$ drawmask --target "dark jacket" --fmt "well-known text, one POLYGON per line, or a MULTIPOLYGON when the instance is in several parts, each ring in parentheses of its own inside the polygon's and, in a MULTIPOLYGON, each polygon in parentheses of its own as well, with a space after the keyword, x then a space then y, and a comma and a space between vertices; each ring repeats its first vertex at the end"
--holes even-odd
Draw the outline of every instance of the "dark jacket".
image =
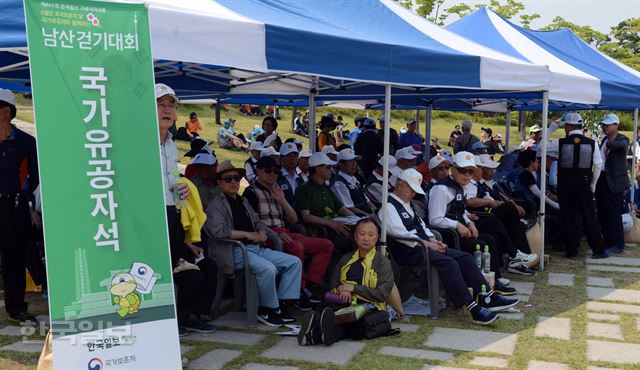
POLYGON ((471 152, 472 145, 476 142, 480 141, 480 139, 469 131, 465 132, 463 130, 463 134, 458 137, 454 145, 453 150, 454 154, 460 151, 464 151, 471 152))
MULTIPOLYGON (((372 263, 372 268, 377 274, 377 288, 371 288, 360 285, 356 285, 353 293, 358 295, 372 302, 385 302, 389 296, 394 284, 394 278, 392 268, 389 259, 378 252, 375 256, 372 263)), ((352 253, 348 253, 342 257, 333 271, 333 275, 331 281, 331 287, 336 288, 341 285, 340 278, 342 267, 346 265, 352 257, 352 253)))
MULTIPOLYGON (((629 188, 630 184, 627 168, 626 154, 629 146, 629 139, 625 136, 619 133, 613 141, 609 140, 606 142, 606 146, 609 152, 605 160, 605 169, 604 174, 600 175, 605 177, 609 188, 614 193, 623 193, 629 188)), ((606 139, 600 144, 601 148, 606 139)))
POLYGON ((366 178, 368 178, 376 167, 378 160, 378 156, 383 153, 383 143, 382 139, 378 134, 377 130, 373 129, 368 129, 359 134, 355 142, 354 147, 355 154, 362 157, 358 163, 366 178))

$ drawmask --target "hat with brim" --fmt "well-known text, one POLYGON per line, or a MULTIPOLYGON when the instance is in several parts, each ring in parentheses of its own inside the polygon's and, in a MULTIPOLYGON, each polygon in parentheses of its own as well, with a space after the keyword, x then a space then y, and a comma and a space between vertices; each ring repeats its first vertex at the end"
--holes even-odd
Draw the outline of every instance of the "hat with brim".
POLYGON ((310 158, 312 155, 312 153, 310 149, 302 149, 299 154, 299 158, 310 158))
POLYGON ((329 166, 333 166, 337 164, 337 162, 331 160, 326 153, 322 152, 316 152, 310 157, 309 162, 309 167, 315 167, 323 165, 329 166))
POLYGON ((453 164, 457 167, 461 168, 472 167, 476 167, 474 156, 472 153, 464 151, 459 151, 461 152, 456 153, 453 159, 453 164))
POLYGON ((620 124, 620 121, 617 115, 613 114, 608 114, 600 121, 600 125, 605 125, 620 124))
POLYGON ((325 153, 326 154, 333 154, 337 156, 339 154, 338 151, 336 151, 333 145, 325 145, 322 149, 321 147, 321 152, 325 153))
POLYGON ((355 154, 352 148, 345 148, 339 152, 337 156, 337 160, 338 162, 343 161, 347 161, 357 159, 357 160, 361 159, 361 156, 355 154))
POLYGON ((429 160, 428 167, 430 171, 434 169, 444 162, 447 162, 448 164, 448 160, 444 157, 440 155, 436 155, 438 156, 435 156, 429 160))
POLYGON ((254 150, 258 151, 262 151, 264 148, 262 144, 263 143, 259 141, 256 141, 252 142, 249 148, 249 151, 254 151, 254 150))
POLYGON ((224 174, 229 172, 234 171, 238 172, 241 176, 245 176, 246 172, 243 168, 238 168, 234 167, 232 163, 228 160, 225 160, 218 166, 217 171, 215 177, 216 180, 219 180, 224 174))
POLYGON ((406 147, 396 151, 395 158, 398 160, 403 159, 408 160, 412 160, 417 158, 417 156, 416 155, 412 153, 412 149, 409 148, 411 147, 406 147))
POLYGON ((538 125, 534 125, 529 129, 529 133, 536 132, 541 132, 542 130, 542 128, 538 125))
POLYGON ((583 120, 580 114, 576 113, 569 113, 564 116, 564 121, 565 125, 571 125, 582 126, 583 124, 583 120))
POLYGON ((260 157, 273 156, 280 156, 280 153, 277 151, 271 146, 264 148, 263 149, 261 152, 260 157))
POLYGON ((15 107, 17 103, 16 104, 16 99, 14 94, 9 90, 0 88, 0 101, 3 101, 15 107))
POLYGON ((478 165, 481 167, 493 169, 497 168, 500 164, 501 163, 492 160, 489 154, 482 154, 477 156, 478 160, 478 165))
POLYGON ((156 100, 157 100, 167 95, 172 97, 176 103, 179 103, 179 99, 175 93, 175 91, 171 88, 165 84, 161 83, 156 83, 154 91, 156 100))
POLYGON ((423 180, 423 176, 416 170, 412 168, 404 170, 398 175, 398 179, 404 181, 410 186, 412 190, 419 194, 424 195, 425 193, 421 186, 423 180))
POLYGON ((214 151, 209 146, 211 143, 211 141, 207 141, 201 138, 195 138, 190 144, 190 149, 188 152, 184 154, 184 156, 189 157, 194 157, 198 154, 202 152, 212 153, 214 151))
POLYGON ((217 164, 217 159, 215 155, 208 153, 198 153, 193 159, 190 164, 213 165, 217 164))

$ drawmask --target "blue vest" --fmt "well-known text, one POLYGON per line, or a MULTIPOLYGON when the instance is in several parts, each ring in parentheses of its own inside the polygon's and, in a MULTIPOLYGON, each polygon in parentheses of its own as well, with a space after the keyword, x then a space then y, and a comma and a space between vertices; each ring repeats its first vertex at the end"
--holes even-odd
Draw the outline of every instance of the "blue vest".
MULTIPOLYGON (((389 248, 389 251, 396 262, 401 265, 416 265, 421 264, 424 260, 424 252, 421 245, 414 247, 410 247, 402 243, 389 239, 387 243, 389 248)), ((424 240, 428 240, 428 237, 421 225, 420 220, 415 211, 413 217, 408 213, 403 205, 397 200, 391 196, 388 197, 388 202, 394 206, 400 216, 403 224, 407 231, 417 231, 417 236, 424 240)))
POLYGON ((450 176, 442 180, 437 183, 439 185, 443 185, 450 189, 454 190, 455 192, 453 200, 448 203, 445 215, 445 217, 459 222, 464 225, 468 225, 463 216, 464 216, 466 205, 466 199, 463 188, 457 183, 450 176))
POLYGON ((343 183, 348 189, 351 200, 353 203, 355 208, 357 208, 365 212, 370 213, 371 209, 369 208, 367 200, 365 196, 364 190, 360 184, 356 183, 355 185, 350 183, 341 175, 338 173, 332 177, 331 182, 332 185, 338 182, 343 183))
MULTIPOLYGON (((291 186, 289 182, 282 173, 278 173, 278 177, 277 182, 278 186, 282 189, 284 194, 287 201, 291 206, 295 208, 295 193, 291 186)), ((295 180, 297 188, 304 184, 304 180, 299 176, 295 176, 295 180)))

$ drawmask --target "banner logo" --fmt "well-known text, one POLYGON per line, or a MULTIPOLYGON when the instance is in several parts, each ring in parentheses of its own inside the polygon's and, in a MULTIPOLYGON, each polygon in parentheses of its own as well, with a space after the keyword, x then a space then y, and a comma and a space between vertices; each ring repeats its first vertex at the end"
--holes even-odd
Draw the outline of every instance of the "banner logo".
POLYGON ((103 366, 103 363, 101 359, 97 358, 94 358, 90 360, 88 364, 88 370, 102 370, 103 366))

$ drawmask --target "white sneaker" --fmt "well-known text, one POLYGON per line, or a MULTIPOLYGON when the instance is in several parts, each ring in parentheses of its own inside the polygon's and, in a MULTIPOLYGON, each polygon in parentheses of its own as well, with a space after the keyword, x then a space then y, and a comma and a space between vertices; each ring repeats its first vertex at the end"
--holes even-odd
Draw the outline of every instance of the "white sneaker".
POLYGON ((510 285, 510 279, 504 278, 499 278, 498 281, 504 285, 506 286, 510 285))
POLYGON ((534 253, 530 254, 527 254, 518 250, 517 251, 515 258, 515 259, 519 259, 525 263, 527 263, 535 261, 538 257, 538 255, 534 253))

